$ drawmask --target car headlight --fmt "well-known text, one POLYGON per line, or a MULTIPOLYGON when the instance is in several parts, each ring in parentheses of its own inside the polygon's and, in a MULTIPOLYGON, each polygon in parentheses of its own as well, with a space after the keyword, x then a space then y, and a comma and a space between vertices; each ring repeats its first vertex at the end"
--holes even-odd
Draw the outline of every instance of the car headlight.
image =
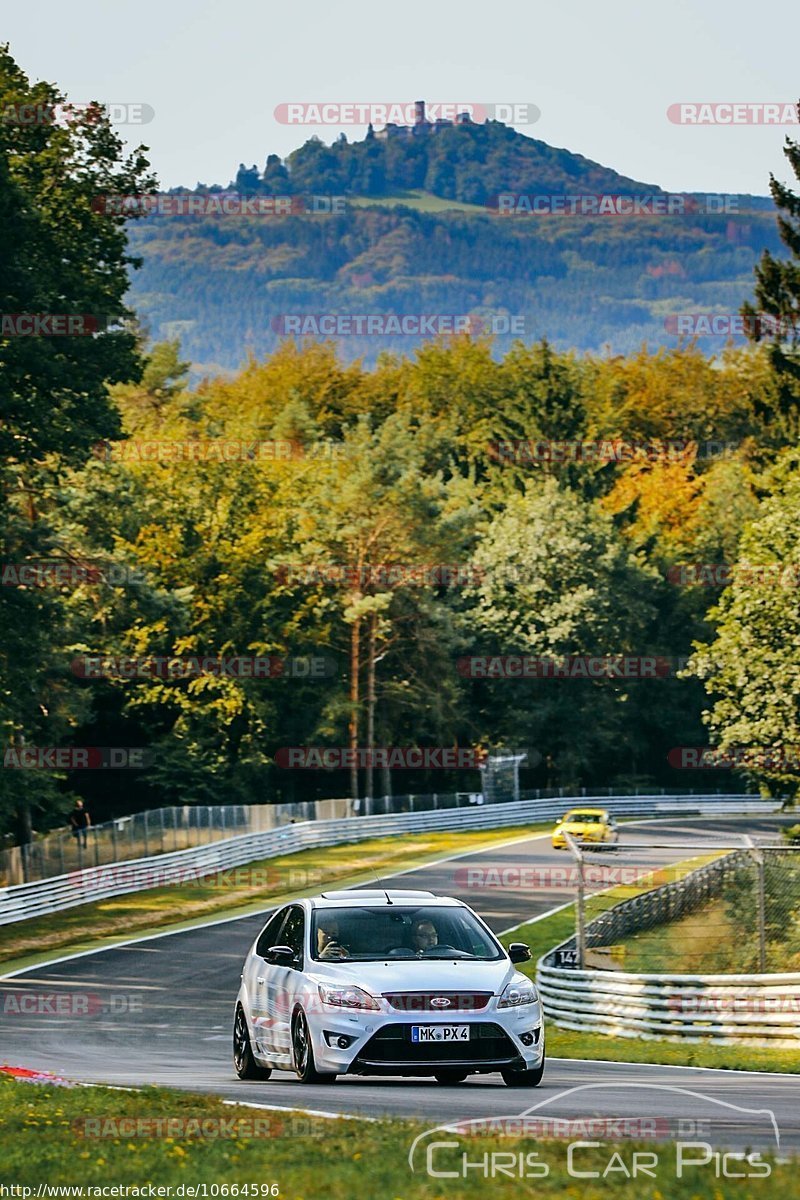
POLYGON ((334 1006, 351 1009, 363 1009, 378 1010, 380 1006, 374 998, 366 991, 356 986, 333 986, 319 983, 318 988, 322 1002, 334 1006))
POLYGON ((537 989, 532 982, 517 983, 512 980, 504 990, 498 1002, 498 1008, 518 1007, 518 1006, 536 1003, 539 998, 537 989))

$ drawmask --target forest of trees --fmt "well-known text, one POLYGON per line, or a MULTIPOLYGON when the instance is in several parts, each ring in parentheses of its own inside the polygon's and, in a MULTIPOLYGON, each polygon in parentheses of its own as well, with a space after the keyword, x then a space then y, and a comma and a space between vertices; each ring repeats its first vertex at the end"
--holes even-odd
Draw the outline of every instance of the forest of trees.
MULTIPOLYGON (((131 302, 156 340, 181 339, 182 351, 194 366, 193 377, 239 369, 249 352, 263 358, 281 344, 280 319, 286 314, 442 313, 521 318, 526 342, 547 337, 557 349, 634 354, 641 347, 678 346, 680 339, 668 321, 671 313, 735 314, 752 285, 752 271, 763 246, 777 253, 779 241, 772 214, 603 217, 556 216, 507 218, 462 212, 430 213, 407 208, 353 207, 330 215, 234 218, 150 215, 131 230, 131 244, 144 261, 132 282, 131 302)), ((409 355, 423 343, 421 337, 345 337, 339 341, 341 357, 375 363, 382 349, 409 355)), ((707 355, 724 348, 726 333, 701 338, 707 355)), ((497 353, 509 351, 513 338, 502 333, 497 340, 497 353)))

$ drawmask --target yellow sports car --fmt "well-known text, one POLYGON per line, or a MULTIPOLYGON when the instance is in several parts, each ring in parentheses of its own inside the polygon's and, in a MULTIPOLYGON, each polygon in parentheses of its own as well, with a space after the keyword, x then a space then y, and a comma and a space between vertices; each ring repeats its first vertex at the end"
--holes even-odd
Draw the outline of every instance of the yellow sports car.
POLYGON ((599 808, 579 808, 571 810, 557 822, 552 834, 552 844, 554 848, 565 848, 567 844, 564 834, 568 833, 579 843, 617 844, 619 836, 614 817, 606 810, 599 808))

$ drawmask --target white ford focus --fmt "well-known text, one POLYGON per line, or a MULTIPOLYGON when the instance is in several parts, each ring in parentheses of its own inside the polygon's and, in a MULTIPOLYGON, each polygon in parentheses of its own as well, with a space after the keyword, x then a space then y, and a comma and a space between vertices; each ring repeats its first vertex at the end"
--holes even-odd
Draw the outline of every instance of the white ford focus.
POLYGON ((500 1072, 508 1086, 538 1086, 544 1072, 544 1032, 541 1006, 535 985, 513 967, 531 957, 527 945, 513 942, 507 952, 480 918, 463 902, 421 891, 336 891, 298 900, 274 913, 256 940, 244 964, 234 1021, 234 1066, 241 1079, 267 1079, 273 1069, 294 1070, 303 1083, 331 1083, 338 1074, 432 1076, 442 1083, 459 1083, 472 1073, 500 1072))

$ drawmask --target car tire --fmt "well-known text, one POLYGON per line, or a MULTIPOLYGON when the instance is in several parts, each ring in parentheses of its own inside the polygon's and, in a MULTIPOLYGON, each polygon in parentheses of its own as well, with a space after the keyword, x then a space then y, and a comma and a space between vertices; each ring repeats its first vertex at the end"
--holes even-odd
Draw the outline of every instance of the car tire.
POLYGON ((443 1085, 455 1085, 464 1082, 468 1076, 468 1072, 453 1069, 451 1070, 443 1070, 435 1073, 434 1077, 437 1083, 443 1085))
POLYGON ((292 1022, 292 1052, 295 1070, 298 1078, 303 1084, 326 1084, 333 1083, 337 1077, 335 1073, 321 1073, 316 1070, 307 1019, 301 1008, 296 1013, 292 1022))
POLYGON ((519 1070, 507 1069, 502 1070, 501 1074, 506 1085, 510 1087, 536 1087, 541 1083, 544 1072, 545 1064, 543 1060, 540 1066, 535 1068, 519 1070))
POLYGON ((233 1034, 233 1054, 234 1068, 239 1078, 245 1080, 268 1080, 272 1073, 270 1068, 261 1067, 255 1060, 252 1050, 247 1022, 242 1005, 238 1003, 236 1009, 233 1034))

